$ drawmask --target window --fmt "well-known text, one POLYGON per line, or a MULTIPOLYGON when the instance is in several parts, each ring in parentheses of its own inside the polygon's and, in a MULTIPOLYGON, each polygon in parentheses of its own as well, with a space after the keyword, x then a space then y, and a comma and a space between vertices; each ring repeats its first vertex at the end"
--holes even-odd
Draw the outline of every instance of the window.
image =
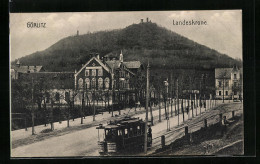
POLYGON ((234 87, 237 87, 237 82, 234 82, 234 87))
POLYGON ((121 136, 122 134, 122 130, 120 128, 118 131, 118 136, 121 136))
POLYGON ((237 79, 237 75, 235 73, 234 75, 234 79, 237 79))
POLYGON ((137 126, 137 134, 140 135, 141 133, 141 131, 140 126, 137 126))
POLYGON ((89 89, 90 87, 90 82, 89 78, 86 78, 85 81, 86 88, 89 89))
POLYGON ((90 76, 89 71, 87 68, 85 71, 85 76, 90 76))
POLYGON ((221 81, 218 81, 219 85, 217 86, 221 87, 221 81))
POLYGON ((229 84, 229 81, 226 81, 225 84, 226 88, 229 84))
POLYGON ((98 69, 98 76, 103 76, 103 70, 102 69, 98 69))
POLYGON ((234 95, 237 95, 237 91, 234 91, 234 95))
POLYGON ((219 91, 219 95, 221 95, 221 91, 219 91))
POLYGON ((128 129, 125 129, 125 137, 128 137, 128 129))
POLYGON ((92 78, 91 85, 92 88, 96 88, 96 79, 94 78, 92 78))
POLYGON ((129 136, 132 137, 133 135, 133 128, 130 128, 129 131, 129 136))
POLYGON ((107 76, 105 79, 105 88, 108 89, 109 89, 109 78, 107 76))
POLYGON ((96 76, 96 70, 94 68, 92 71, 92 76, 96 76))
POLYGON ((103 80, 104 79, 100 78, 98 80, 98 88, 101 89, 103 88, 103 80))
POLYGON ((228 95, 228 91, 226 91, 226 97, 228 95))
POLYGON ((83 88, 83 79, 81 77, 78 81, 78 88, 81 89, 83 88))

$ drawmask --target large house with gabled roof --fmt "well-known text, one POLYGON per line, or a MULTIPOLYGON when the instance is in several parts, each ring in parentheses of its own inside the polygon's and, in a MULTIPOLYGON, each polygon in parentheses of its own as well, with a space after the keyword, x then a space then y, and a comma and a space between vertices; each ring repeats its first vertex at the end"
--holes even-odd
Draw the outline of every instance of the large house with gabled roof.
POLYGON ((114 88, 114 89, 119 90, 127 90, 131 89, 131 86, 129 82, 130 78, 136 75, 137 72, 143 69, 143 67, 140 61, 132 61, 124 62, 123 60, 123 56, 122 51, 119 58, 119 61, 114 58, 111 60, 105 57, 101 59, 100 58, 98 54, 97 54, 90 59, 85 65, 83 65, 79 71, 75 71, 75 89, 78 90, 110 90, 114 88))

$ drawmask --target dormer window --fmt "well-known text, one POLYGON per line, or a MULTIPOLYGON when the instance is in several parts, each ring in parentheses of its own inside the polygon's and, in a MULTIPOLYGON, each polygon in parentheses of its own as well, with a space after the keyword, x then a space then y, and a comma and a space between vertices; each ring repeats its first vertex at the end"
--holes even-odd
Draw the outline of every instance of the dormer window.
POLYGON ((237 79, 237 75, 235 73, 234 75, 234 79, 237 79))

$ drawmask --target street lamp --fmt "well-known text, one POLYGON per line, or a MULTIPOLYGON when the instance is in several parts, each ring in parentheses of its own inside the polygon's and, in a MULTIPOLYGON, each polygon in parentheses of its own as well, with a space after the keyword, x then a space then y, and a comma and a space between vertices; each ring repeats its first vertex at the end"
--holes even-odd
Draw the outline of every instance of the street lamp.
POLYGON ((170 129, 169 118, 168 113, 169 115, 168 108, 168 88, 169 84, 168 81, 168 77, 165 82, 164 80, 164 84, 166 88, 166 97, 165 106, 166 112, 167 126, 167 131, 171 130, 170 129))

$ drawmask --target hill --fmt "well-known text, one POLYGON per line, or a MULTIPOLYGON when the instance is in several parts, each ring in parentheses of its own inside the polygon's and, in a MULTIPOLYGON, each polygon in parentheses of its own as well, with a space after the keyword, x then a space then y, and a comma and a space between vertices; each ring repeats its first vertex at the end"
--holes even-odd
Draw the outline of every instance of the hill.
MULTIPOLYGON (((108 31, 103 31, 76 36, 72 36, 62 39, 50 47, 43 51, 33 53, 33 54, 20 58, 21 65, 43 65, 47 71, 73 71, 80 68, 90 57, 90 53, 99 53, 101 57, 102 57, 108 54, 119 54, 122 49, 123 51, 125 61, 132 60, 141 60, 141 62, 146 63, 149 59, 152 69, 157 69, 168 68, 166 69, 179 68, 183 69, 204 68, 211 69, 217 67, 229 67, 234 64, 241 65, 240 62, 224 54, 218 52, 203 45, 199 44, 165 28, 161 27, 154 23, 149 22, 147 23, 133 24, 123 29, 108 31)), ((15 60, 12 64, 16 62, 15 60)))

